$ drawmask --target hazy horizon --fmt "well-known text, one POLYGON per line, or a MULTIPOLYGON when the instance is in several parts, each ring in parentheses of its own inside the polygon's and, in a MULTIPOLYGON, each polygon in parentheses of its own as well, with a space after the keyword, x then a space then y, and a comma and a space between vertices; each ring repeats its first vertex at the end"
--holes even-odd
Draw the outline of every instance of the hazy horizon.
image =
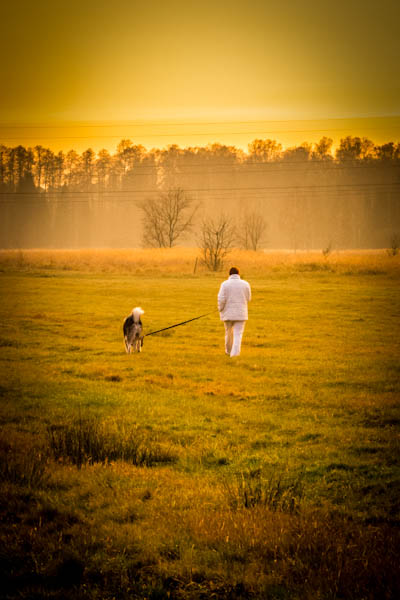
POLYGON ((150 148, 177 143, 182 146, 205 145, 216 142, 243 148, 254 138, 273 138, 286 147, 330 136, 361 135, 382 142, 400 139, 400 38, 397 33, 400 11, 398 2, 387 0, 381 2, 350 0, 332 5, 315 0, 300 3, 293 0, 278 6, 261 0, 252 0, 244 6, 236 0, 213 2, 205 0, 200 7, 197 2, 149 0, 145 5, 135 0, 118 0, 113 3, 89 0, 84 3, 73 0, 64 6, 44 0, 34 3, 23 0, 16 5, 8 3, 3 7, 0 28, 0 47, 5 58, 0 66, 2 93, 0 101, 0 142, 9 145, 32 145, 38 143, 56 150, 95 148, 112 150, 123 136, 150 148), (342 131, 335 131, 338 120, 342 131))
POLYGON ((391 117, 280 120, 272 121, 251 120, 245 121, 192 121, 188 119, 184 122, 173 120, 112 122, 108 121, 50 123, 0 124, 0 139, 3 144, 12 147, 19 145, 30 147, 41 145, 56 152, 74 150, 81 152, 90 147, 96 152, 102 149, 114 152, 122 139, 129 139, 135 144, 142 145, 148 150, 155 148, 163 149, 174 143, 182 148, 195 147, 204 147, 210 144, 219 143, 247 151, 248 144, 255 139, 272 139, 283 145, 283 149, 307 143, 316 143, 324 136, 332 138, 334 149, 338 145, 340 140, 348 135, 368 138, 377 144, 400 141, 400 114, 391 117))

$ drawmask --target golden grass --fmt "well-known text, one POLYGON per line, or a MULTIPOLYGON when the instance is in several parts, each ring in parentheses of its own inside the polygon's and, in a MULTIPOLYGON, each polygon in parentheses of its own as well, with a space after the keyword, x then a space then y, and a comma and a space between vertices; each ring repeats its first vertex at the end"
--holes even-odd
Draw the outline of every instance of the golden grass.
POLYGON ((79 597, 86 600, 153 598, 220 598, 352 600, 399 597, 399 411, 399 335, 398 257, 389 257, 384 251, 332 253, 326 260, 321 253, 232 252, 229 262, 237 263, 254 288, 250 319, 246 328, 242 356, 232 362, 223 353, 223 328, 216 315, 147 340, 142 355, 125 355, 121 331, 122 318, 136 301, 144 307, 147 332, 214 306, 218 286, 225 273, 211 274, 199 268, 193 277, 196 249, 167 250, 7 251, 0 256, 2 292, 0 350, 1 373, 0 498, 1 541, 7 552, 0 553, 0 574, 7 598, 65 600, 79 597), (142 461, 128 461, 125 450, 136 439, 163 457, 150 468, 142 461), (78 443, 78 462, 65 450, 70 441, 78 443), (49 434, 54 428, 62 442, 55 453, 49 434), (83 453, 85 438, 94 443, 83 453), (90 431, 82 425, 95 423, 90 431))
MULTIPOLYGON (((54 269, 90 272, 110 272, 144 274, 153 274, 190 275, 204 273, 206 269, 201 261, 199 248, 189 248, 178 247, 165 249, 145 249, 141 248, 123 249, 56 249, 0 250, 0 269, 54 269)), ((319 251, 261 251, 257 252, 233 249, 226 259, 226 265, 234 264, 240 266, 242 272, 248 275, 284 270, 289 271, 320 271, 367 273, 400 273, 400 256, 390 256, 386 250, 359 250, 335 251, 326 257, 319 251)))
MULTIPOLYGON (((298 598, 310 600, 314 598, 394 598, 397 559, 396 550, 399 540, 399 530, 353 522, 332 511, 331 507, 305 508, 297 516, 263 506, 231 509, 217 478, 208 480, 167 467, 161 470, 143 469, 119 461, 108 466, 84 466, 80 472, 67 465, 51 465, 50 487, 36 491, 29 515, 23 515, 19 530, 10 528, 9 539, 15 554, 22 556, 28 546, 35 554, 37 571, 51 587, 51 572, 46 564, 51 556, 57 569, 58 586, 62 588, 62 568, 72 554, 82 566, 83 589, 91 586, 101 595, 92 596, 81 589, 79 598, 119 597, 124 598, 174 597, 183 598, 298 598), (20 548, 18 535, 26 540, 20 548)), ((62 592, 52 596, 43 585, 43 597, 63 598, 62 592)), ((8 497, 16 497, 13 488, 3 488, 8 497)), ((21 598, 29 598, 29 590, 21 587, 21 598)))

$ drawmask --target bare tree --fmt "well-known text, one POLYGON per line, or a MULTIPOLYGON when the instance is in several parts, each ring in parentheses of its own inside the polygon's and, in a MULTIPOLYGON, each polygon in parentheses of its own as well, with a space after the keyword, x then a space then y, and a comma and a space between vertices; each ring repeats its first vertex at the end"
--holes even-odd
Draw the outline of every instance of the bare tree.
POLYGON ((322 250, 323 257, 327 259, 331 253, 332 251, 332 242, 328 242, 330 243, 325 247, 322 250))
POLYGON ((249 249, 257 251, 264 238, 267 228, 267 224, 261 214, 255 211, 251 212, 246 212, 242 218, 241 218, 239 226, 237 228, 237 238, 240 246, 247 250, 249 249))
POLYGON ((142 238, 144 246, 161 248, 167 246, 165 232, 159 210, 159 198, 149 199, 143 201, 139 205, 144 214, 143 219, 143 231, 142 238))
POLYGON ((156 247, 173 247, 178 239, 191 231, 193 224, 193 219, 198 208, 194 203, 193 199, 186 195, 182 189, 171 189, 164 193, 159 194, 158 197, 147 199, 139 203, 139 206, 143 212, 143 242, 145 246, 156 247))
POLYGON ((235 229, 230 218, 222 213, 217 219, 208 218, 203 221, 201 229, 199 243, 202 254, 202 261, 210 271, 217 271, 222 269, 224 259, 233 246, 235 238, 235 229))
POLYGON ((398 234, 393 234, 390 241, 390 248, 386 249, 389 256, 396 256, 399 254, 400 246, 400 235, 398 234))

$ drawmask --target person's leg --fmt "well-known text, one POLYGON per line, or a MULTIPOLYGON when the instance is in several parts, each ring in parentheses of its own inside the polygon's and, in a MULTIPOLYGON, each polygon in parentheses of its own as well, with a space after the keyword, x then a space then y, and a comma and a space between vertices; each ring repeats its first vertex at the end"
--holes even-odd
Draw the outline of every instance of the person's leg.
POLYGON ((245 325, 245 321, 235 321, 232 328, 233 332, 233 342, 230 354, 231 357, 240 355, 242 337, 245 325))
POLYGON ((232 347, 233 337, 233 322, 231 321, 224 321, 225 333, 225 353, 229 355, 230 355, 232 347))

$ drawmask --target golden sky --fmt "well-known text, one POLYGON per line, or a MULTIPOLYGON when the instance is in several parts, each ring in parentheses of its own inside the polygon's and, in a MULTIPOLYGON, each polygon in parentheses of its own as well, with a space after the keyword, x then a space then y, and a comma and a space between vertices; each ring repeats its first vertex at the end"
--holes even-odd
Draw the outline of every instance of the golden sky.
POLYGON ((1 80, 0 107, 0 142, 10 145, 38 143, 56 149, 115 148, 120 138, 127 137, 150 148, 176 143, 182 146, 219 142, 244 147, 257 137, 278 139, 286 146, 305 141, 316 141, 325 134, 338 139, 348 134, 365 135, 378 142, 400 139, 400 38, 398 31, 400 4, 397 0, 274 0, 115 0, 21 1, 4 3, 0 18, 1 80))

